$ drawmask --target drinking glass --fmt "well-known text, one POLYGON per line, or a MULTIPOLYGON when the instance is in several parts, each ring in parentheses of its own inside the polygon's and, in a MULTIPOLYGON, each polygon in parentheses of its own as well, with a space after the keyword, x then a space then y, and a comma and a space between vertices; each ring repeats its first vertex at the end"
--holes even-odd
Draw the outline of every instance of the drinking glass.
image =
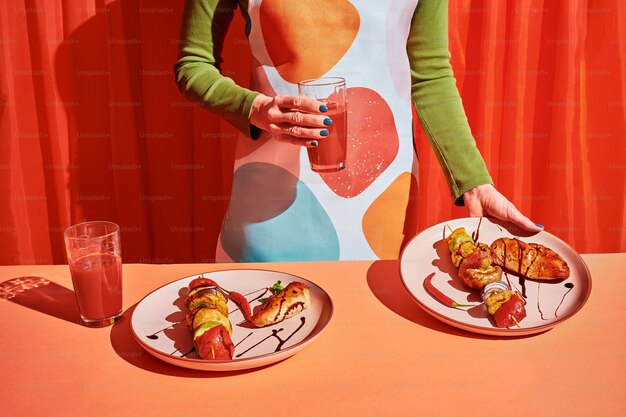
POLYGON ((335 172, 345 168, 347 144, 347 114, 346 91, 346 79, 339 77, 323 77, 321 78, 303 80, 298 83, 298 89, 299 95, 317 99, 325 104, 328 110, 325 114, 332 119, 332 125, 328 126, 329 135, 320 139, 317 147, 311 147, 307 148, 309 160, 313 171, 321 173, 335 172))
POLYGON ((88 326, 100 327, 115 323, 122 314, 122 264, 119 226, 115 223, 103 221, 90 221, 74 225, 65 230, 64 237, 69 267, 83 323, 88 326))

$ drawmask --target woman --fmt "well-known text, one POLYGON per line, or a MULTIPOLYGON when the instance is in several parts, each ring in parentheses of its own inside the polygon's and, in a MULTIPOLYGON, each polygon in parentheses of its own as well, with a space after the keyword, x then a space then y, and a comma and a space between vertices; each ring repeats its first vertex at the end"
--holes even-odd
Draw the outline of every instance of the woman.
POLYGON ((417 164, 412 137, 411 103, 415 107, 447 179, 454 202, 467 207, 470 216, 492 215, 532 231, 541 230, 495 189, 469 129, 450 65, 447 44, 447 0, 398 0, 383 2, 376 0, 188 0, 183 25, 180 57, 175 67, 177 82, 182 92, 228 120, 240 130, 229 209, 224 220, 218 246, 217 261, 269 261, 397 258, 403 244, 416 233, 414 229, 417 164), (325 115, 323 103, 296 95, 299 80, 334 75, 347 78, 349 148, 345 169, 335 174, 312 173, 306 157, 306 147, 316 146, 332 128, 332 120, 325 115), (221 44, 238 5, 247 22, 246 30, 252 53, 251 90, 243 88, 219 73, 221 44))

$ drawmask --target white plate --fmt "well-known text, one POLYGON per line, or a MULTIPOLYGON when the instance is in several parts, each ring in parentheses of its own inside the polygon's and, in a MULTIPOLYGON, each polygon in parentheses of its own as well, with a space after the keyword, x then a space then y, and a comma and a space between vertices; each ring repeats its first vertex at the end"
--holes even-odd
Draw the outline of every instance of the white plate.
POLYGON ((259 367, 280 361, 293 355, 314 341, 329 323, 333 313, 333 304, 327 293, 317 285, 303 278, 285 273, 262 270, 226 270, 205 273, 185 277, 159 288, 146 296, 138 303, 131 317, 131 326, 134 336, 141 346, 154 356, 169 363, 183 367, 200 370, 217 371, 231 371, 259 367), (235 345, 233 360, 201 360, 193 349, 192 334, 185 321, 187 310, 184 304, 186 297, 188 284, 194 279, 203 276, 216 281, 221 287, 244 294, 253 308, 261 304, 254 299, 271 296, 268 288, 280 280, 283 286, 295 281, 303 282, 310 287, 312 305, 300 314, 276 324, 261 328, 254 328, 246 323, 237 305, 231 301, 228 302, 230 320, 233 326, 232 340, 235 345))
POLYGON ((478 240, 489 245, 495 240, 502 237, 517 237, 526 242, 538 243, 551 248, 566 261, 570 269, 570 276, 567 280, 549 281, 521 280, 517 274, 507 272, 502 279, 508 279, 514 288, 521 292, 525 288, 527 317, 522 320, 519 328, 497 328, 490 318, 483 303, 466 311, 445 306, 430 295, 425 289, 423 284, 427 275, 434 272, 433 285, 456 302, 464 304, 481 303, 480 292, 466 287, 457 276, 457 269, 452 263, 447 245, 443 242, 444 232, 447 237, 453 229, 464 227, 470 236, 478 229, 480 218, 461 218, 440 223, 425 230, 412 239, 401 254, 400 271, 405 287, 422 308, 437 319, 456 327, 473 332, 492 335, 509 336, 516 336, 543 332, 565 321, 581 309, 586 302, 591 292, 591 278, 588 268, 580 256, 567 244, 553 235, 545 231, 534 234, 522 230, 512 224, 489 218, 483 218, 480 224, 478 240))

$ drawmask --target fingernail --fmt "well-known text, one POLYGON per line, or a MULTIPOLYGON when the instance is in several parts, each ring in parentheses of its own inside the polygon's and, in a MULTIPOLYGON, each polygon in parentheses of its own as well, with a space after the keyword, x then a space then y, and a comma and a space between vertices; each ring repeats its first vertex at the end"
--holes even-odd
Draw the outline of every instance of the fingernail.
POLYGON ((536 226, 543 229, 545 227, 541 224, 536 223, 535 226, 536 226))
POLYGON ((321 105, 319 108, 320 111, 323 112, 327 112, 328 110, 327 106, 325 105, 321 105))
POLYGON ((315 140, 309 142, 309 146, 313 147, 317 147, 318 146, 318 142, 315 140))
POLYGON ((323 123, 325 124, 323 125, 332 125, 332 119, 330 118, 325 118, 323 123))
POLYGON ((323 130, 321 130, 320 135, 323 136, 327 136, 329 135, 329 131, 325 129, 323 130))

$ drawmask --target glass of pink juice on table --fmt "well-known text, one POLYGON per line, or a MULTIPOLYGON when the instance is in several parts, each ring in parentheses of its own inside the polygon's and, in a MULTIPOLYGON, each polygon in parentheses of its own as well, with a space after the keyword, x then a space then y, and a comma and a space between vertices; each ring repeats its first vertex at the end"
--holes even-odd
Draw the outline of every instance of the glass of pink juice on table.
POLYGON ((122 267, 119 225, 104 221, 91 221, 74 225, 65 230, 64 236, 68 262, 81 317, 85 325, 92 326, 104 326, 115 323, 122 314, 122 267))
POLYGON ((327 128, 329 135, 318 140, 318 146, 307 148, 308 155, 312 170, 319 173, 339 171, 345 167, 347 144, 347 118, 346 85, 345 79, 340 77, 321 77, 323 78, 310 79, 298 82, 299 95, 317 99, 325 104, 328 110, 325 114, 333 121, 327 128))

